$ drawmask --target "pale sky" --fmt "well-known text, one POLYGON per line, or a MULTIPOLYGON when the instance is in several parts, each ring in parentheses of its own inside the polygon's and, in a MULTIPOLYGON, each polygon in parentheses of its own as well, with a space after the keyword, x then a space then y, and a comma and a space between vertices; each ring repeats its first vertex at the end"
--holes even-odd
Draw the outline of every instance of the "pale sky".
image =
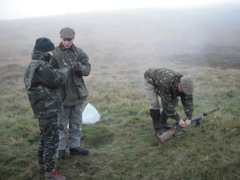
POLYGON ((112 10, 118 9, 135 8, 156 8, 160 7, 165 8, 178 8, 187 7, 192 8, 190 7, 204 6, 210 4, 218 4, 225 3, 240 2, 240 0, 36 0, 0 0, 0 19, 14 19, 34 17, 72 13, 91 11, 112 10))

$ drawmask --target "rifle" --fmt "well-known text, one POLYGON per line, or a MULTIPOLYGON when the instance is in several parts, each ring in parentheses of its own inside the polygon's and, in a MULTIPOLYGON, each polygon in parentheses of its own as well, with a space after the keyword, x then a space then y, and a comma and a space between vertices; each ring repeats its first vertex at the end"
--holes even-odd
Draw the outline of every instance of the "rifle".
MULTIPOLYGON (((174 137, 184 132, 184 131, 188 131, 194 129, 192 128, 184 129, 181 127, 180 127, 178 123, 174 123, 176 124, 173 124, 173 128, 170 130, 165 132, 159 137, 160 143, 161 144, 163 144, 174 137)), ((204 116, 208 116, 208 115, 213 113, 219 110, 221 108, 217 107, 215 108, 214 108, 205 112, 204 112, 200 115, 192 119, 191 120, 191 125, 194 122, 196 122, 195 127, 198 126, 202 126, 200 127, 204 128, 204 126, 202 122, 202 117, 204 116)))

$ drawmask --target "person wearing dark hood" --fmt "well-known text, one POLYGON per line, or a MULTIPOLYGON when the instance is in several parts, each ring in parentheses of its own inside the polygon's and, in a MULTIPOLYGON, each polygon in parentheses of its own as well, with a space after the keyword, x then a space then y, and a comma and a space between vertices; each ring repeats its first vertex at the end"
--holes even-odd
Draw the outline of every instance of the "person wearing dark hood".
POLYGON ((56 169, 55 161, 54 157, 57 149, 59 140, 58 127, 58 116, 61 111, 63 111, 62 102, 62 97, 60 89, 64 84, 68 75, 68 67, 66 66, 58 70, 54 69, 49 66, 49 62, 53 54, 52 52, 55 48, 51 40, 45 37, 41 37, 36 40, 32 55, 32 59, 28 67, 25 72, 24 78, 24 82, 27 92, 29 101, 32 109, 35 116, 39 121, 39 126, 40 132, 38 146, 38 173, 45 174, 45 180, 63 180, 67 178, 59 174, 56 169))

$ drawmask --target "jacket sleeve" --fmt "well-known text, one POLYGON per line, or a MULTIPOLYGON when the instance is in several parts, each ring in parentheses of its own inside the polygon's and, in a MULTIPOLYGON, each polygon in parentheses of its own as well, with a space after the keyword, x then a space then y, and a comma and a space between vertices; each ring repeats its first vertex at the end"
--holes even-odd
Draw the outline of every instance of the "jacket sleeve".
POLYGON ((78 59, 77 61, 81 63, 81 73, 78 75, 83 76, 88 76, 90 74, 91 68, 91 64, 89 62, 89 58, 85 52, 81 49, 79 49, 79 54, 78 59))
POLYGON ((54 69, 47 64, 42 65, 44 66, 39 66, 36 71, 36 74, 39 81, 43 84, 49 88, 56 89, 61 87, 65 82, 67 75, 68 69, 66 68, 62 68, 59 70, 54 69))
POLYGON ((54 58, 56 57, 53 57, 50 59, 49 66, 55 69, 59 69, 60 68, 56 59, 54 58))
POLYGON ((190 120, 192 119, 192 114, 194 110, 193 97, 192 95, 182 95, 181 98, 181 102, 184 108, 184 111, 186 115, 186 118, 190 120))

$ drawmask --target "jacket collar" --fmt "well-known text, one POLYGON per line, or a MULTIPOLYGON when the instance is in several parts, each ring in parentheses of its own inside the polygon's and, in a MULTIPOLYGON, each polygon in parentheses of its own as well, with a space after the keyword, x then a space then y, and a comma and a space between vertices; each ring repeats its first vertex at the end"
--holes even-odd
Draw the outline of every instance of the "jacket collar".
POLYGON ((65 48, 61 42, 59 45, 59 46, 61 50, 65 50, 69 49, 73 51, 76 51, 76 47, 73 43, 70 48, 65 48))

